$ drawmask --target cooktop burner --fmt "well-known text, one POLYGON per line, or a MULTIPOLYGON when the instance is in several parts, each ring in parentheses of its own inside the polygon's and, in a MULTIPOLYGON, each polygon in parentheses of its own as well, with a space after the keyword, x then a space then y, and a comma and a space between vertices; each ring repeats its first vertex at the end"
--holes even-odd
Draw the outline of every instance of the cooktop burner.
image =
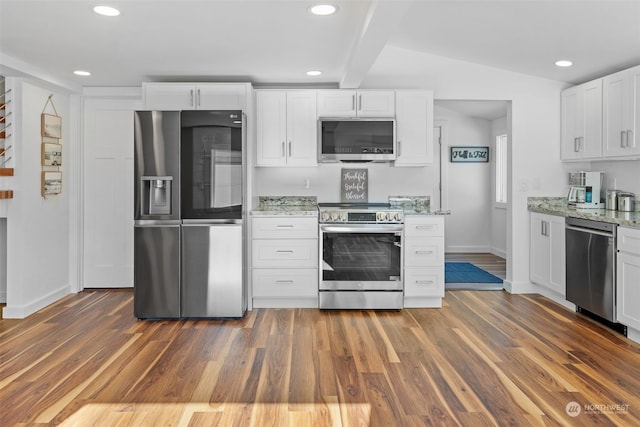
POLYGON ((402 209, 397 208, 393 208, 387 203, 319 203, 320 223, 380 223, 385 224, 396 223, 403 223, 404 219, 404 213, 402 209))

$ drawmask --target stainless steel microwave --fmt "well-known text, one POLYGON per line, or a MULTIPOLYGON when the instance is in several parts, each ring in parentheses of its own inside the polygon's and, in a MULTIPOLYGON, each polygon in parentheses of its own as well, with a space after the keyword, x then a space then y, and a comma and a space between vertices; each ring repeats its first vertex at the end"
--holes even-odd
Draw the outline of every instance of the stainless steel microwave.
POLYGON ((349 162, 381 162, 392 161, 396 159, 396 131, 395 120, 390 118, 368 118, 364 119, 330 118, 320 118, 318 126, 319 137, 318 152, 318 162, 336 162, 340 161, 349 162))

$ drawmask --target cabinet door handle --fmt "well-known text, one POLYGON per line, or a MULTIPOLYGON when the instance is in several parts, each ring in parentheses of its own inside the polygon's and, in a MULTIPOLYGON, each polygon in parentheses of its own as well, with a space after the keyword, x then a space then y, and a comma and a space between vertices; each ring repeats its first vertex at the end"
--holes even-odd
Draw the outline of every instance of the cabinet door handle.
POLYGON ((635 143, 633 134, 633 130, 628 130, 627 133, 627 147, 635 147, 635 143))
POLYGON ((541 221, 541 234, 542 236, 546 236, 546 221, 541 221))
POLYGON ((626 138, 627 132, 625 131, 621 131, 620 144, 621 148, 625 148, 627 145, 626 138))
POLYGON ((201 93, 199 88, 197 91, 197 98, 196 96, 197 102, 197 106, 200 106, 201 104, 201 93))
POLYGON ((276 253, 284 253, 291 254, 295 252, 292 250, 276 250, 276 253))
POLYGON ((280 284, 292 284, 295 282, 292 280, 276 280, 275 283, 280 284))
POLYGON ((194 101, 194 91, 192 88, 190 91, 190 102, 191 106, 195 106, 194 101))
POLYGON ((418 255, 431 255, 435 252, 433 251, 417 250, 414 252, 418 255))
POLYGON ((291 224, 284 224, 282 225, 277 225, 276 228, 290 228, 290 229, 295 227, 291 224))
POLYGON ((436 226, 434 225, 417 225, 415 228, 418 230, 432 230, 436 228, 436 226))
POLYGON ((356 95, 354 95, 356 94, 352 95, 352 109, 355 110, 356 110, 356 95))
POLYGON ((285 149, 285 141, 282 141, 282 157, 285 157, 286 154, 285 149))
POLYGON ((362 94, 358 95, 358 109, 359 111, 362 110, 362 95, 360 95, 362 94))
POLYGON ((397 156, 400 156, 401 150, 401 141, 397 141, 397 156))
POLYGON ((419 285, 427 285, 432 284, 435 282, 432 280, 416 280, 415 283, 419 285))
POLYGON ((580 151, 583 152, 585 151, 585 148, 584 137, 579 137, 579 143, 580 151))
POLYGON ((579 138, 577 137, 575 138, 574 139, 574 152, 578 152, 580 151, 579 138))
POLYGON ((292 155, 292 143, 290 140, 288 146, 289 153, 289 157, 293 156, 292 155))

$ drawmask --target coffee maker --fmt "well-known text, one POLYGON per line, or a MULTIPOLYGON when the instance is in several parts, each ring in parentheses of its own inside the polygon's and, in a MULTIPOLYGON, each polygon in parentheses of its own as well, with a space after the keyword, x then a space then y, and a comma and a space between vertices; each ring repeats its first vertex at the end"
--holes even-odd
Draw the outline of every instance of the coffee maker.
POLYGON ((581 171, 579 172, 571 172, 568 174, 569 180, 569 185, 568 204, 577 208, 596 209, 604 208, 601 199, 601 191, 604 173, 599 171, 581 171))

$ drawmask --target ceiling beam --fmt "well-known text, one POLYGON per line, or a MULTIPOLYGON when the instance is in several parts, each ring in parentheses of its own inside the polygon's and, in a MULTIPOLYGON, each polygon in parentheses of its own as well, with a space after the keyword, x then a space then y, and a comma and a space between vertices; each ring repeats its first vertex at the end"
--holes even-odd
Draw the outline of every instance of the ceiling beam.
POLYGON ((369 70, 386 44, 391 35, 395 30, 414 0, 389 1, 385 0, 373 0, 370 5, 360 33, 350 52, 342 79, 338 85, 342 88, 358 88, 369 70))

